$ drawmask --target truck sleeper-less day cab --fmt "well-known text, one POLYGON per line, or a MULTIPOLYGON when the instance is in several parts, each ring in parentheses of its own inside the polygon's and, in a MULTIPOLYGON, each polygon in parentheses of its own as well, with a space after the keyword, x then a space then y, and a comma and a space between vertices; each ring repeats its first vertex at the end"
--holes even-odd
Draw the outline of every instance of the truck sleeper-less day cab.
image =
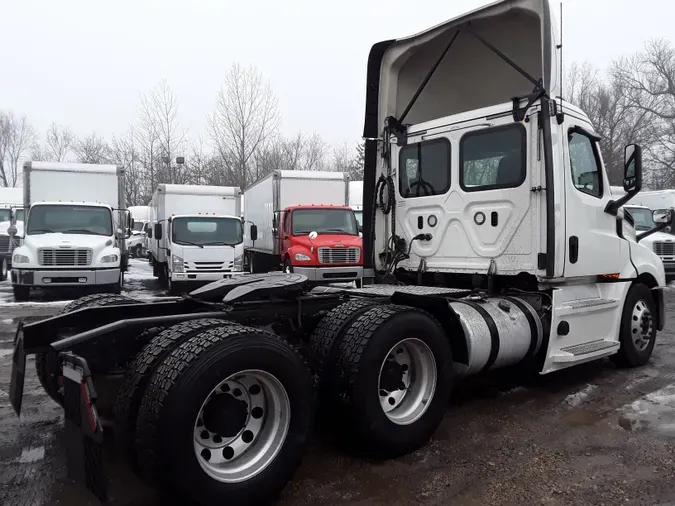
POLYGON ((153 232, 149 238, 149 252, 154 274, 173 295, 179 293, 188 287, 226 278, 243 273, 243 228, 240 216, 240 189, 235 187, 162 184, 157 187, 151 202, 152 215, 155 222, 153 232))
POLYGON ((17 232, 14 236, 23 235, 23 190, 20 188, 0 188, 0 280, 6 280, 11 266, 11 259, 13 248, 19 245, 17 241, 13 240, 9 232, 13 219, 17 232))
POLYGON ((362 242, 359 236, 360 229, 353 210, 349 206, 349 175, 337 172, 303 171, 275 171, 245 190, 245 216, 247 232, 245 238, 246 251, 250 273, 265 272, 280 267, 286 272, 294 272, 306 276, 310 281, 326 283, 352 281, 360 282, 362 275, 362 242))
POLYGON ((333 416, 333 428, 360 451, 387 458, 412 452, 427 442, 444 416, 455 378, 504 367, 544 374, 608 356, 620 367, 639 367, 650 359, 658 330, 663 328, 664 267, 655 253, 636 240, 673 223, 672 211, 656 215, 657 228, 640 234, 629 233, 622 206, 641 188, 641 150, 636 144, 626 147, 624 197, 613 198, 600 152, 600 142, 584 112, 560 101, 554 30, 548 0, 503 0, 411 37, 375 44, 369 56, 365 127, 364 226, 365 280, 374 283, 358 289, 319 286, 311 289, 306 277, 295 273, 252 274, 204 286, 179 301, 145 303, 126 299, 80 299, 56 317, 18 327, 9 400, 19 414, 27 352, 57 358, 42 382, 48 393, 66 406, 71 476, 89 476, 88 485, 99 497, 106 497, 103 466, 90 458, 104 437, 99 418, 113 418, 117 441, 144 478, 182 501, 203 504, 267 504, 291 478, 305 447, 317 396, 333 416), (103 385, 120 370, 119 364, 129 364, 116 400, 103 385))
POLYGON ((24 211, 27 215, 25 237, 14 235, 24 243, 13 251, 11 277, 15 300, 28 300, 31 287, 68 287, 97 288, 116 293, 120 293, 127 264, 125 240, 128 236, 131 220, 125 208, 124 168, 112 165, 35 162, 24 162, 24 211))

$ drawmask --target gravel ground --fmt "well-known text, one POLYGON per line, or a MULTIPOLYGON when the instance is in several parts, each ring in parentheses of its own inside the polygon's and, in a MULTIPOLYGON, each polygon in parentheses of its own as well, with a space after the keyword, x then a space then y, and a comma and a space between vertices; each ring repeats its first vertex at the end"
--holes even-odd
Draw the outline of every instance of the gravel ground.
MULTIPOLYGON (((384 462, 370 462, 348 455, 324 428, 318 430, 299 471, 280 499, 279 506, 317 505, 486 505, 535 504, 570 505, 675 505, 675 341, 675 290, 669 291, 666 299, 668 315, 666 330, 660 333, 652 362, 637 370, 618 370, 608 361, 597 362, 544 377, 535 384, 523 384, 506 372, 459 383, 442 425, 430 443, 407 457, 384 462)), ((0 504, 5 506, 96 505, 97 501, 70 483, 65 476, 65 450, 62 443, 63 413, 41 390, 30 359, 21 421, 14 415, 8 400, 12 340, 18 320, 38 320, 56 313, 68 301, 51 299, 50 294, 40 294, 37 302, 14 304, 8 283, 0 283, 0 504)), ((113 460, 109 464, 114 504, 129 506, 158 506, 164 503, 113 460)), ((125 283, 128 294, 142 298, 163 297, 145 262, 135 260, 125 283)))

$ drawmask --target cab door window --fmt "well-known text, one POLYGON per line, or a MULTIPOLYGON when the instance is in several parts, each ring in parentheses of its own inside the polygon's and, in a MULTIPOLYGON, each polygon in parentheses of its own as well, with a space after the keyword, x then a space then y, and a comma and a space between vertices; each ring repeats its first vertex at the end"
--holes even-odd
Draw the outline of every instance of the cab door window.
POLYGON ((570 160, 571 175, 575 188, 579 191, 598 198, 602 197, 603 193, 603 182, 600 159, 596 140, 591 138, 587 133, 580 129, 571 129, 568 133, 569 154, 570 160))

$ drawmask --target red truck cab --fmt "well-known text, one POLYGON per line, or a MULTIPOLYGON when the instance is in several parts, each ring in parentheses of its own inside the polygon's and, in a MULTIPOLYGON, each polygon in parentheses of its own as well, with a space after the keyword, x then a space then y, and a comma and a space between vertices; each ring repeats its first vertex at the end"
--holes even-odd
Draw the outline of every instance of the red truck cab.
POLYGON ((299 205, 285 208, 280 214, 280 219, 277 235, 282 263, 285 271, 306 275, 310 281, 333 282, 361 281, 363 273, 363 255, 362 240, 359 235, 360 229, 353 210, 347 206, 299 205))

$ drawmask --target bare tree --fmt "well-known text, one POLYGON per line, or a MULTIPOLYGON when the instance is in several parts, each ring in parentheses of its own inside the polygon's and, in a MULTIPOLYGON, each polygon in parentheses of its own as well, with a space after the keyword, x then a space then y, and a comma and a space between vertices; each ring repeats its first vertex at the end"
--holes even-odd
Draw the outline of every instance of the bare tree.
POLYGON ((333 150, 333 164, 334 170, 349 173, 350 179, 355 181, 363 179, 363 163, 360 156, 362 143, 358 144, 356 149, 349 145, 349 143, 345 143, 333 150))
POLYGON ((223 162, 223 167, 229 177, 237 182, 238 187, 245 188, 255 175, 255 155, 264 147, 266 142, 277 134, 280 122, 277 99, 272 90, 269 82, 265 81, 259 71, 252 66, 246 69, 235 63, 226 73, 223 85, 218 94, 215 111, 208 119, 212 140, 223 162))
POLYGON ((77 159, 81 163, 90 163, 95 164, 108 163, 111 159, 110 147, 105 140, 94 132, 89 136, 82 139, 76 140, 73 146, 73 150, 77 159))
POLYGON ((0 111, 0 178, 4 186, 16 186, 20 181, 20 172, 19 167, 20 161, 35 141, 35 133, 32 127, 28 124, 25 116, 19 117, 15 116, 12 112, 6 112, 0 111))
POLYGON ((46 144, 46 154, 49 161, 62 162, 66 161, 70 153, 75 141, 75 137, 68 127, 60 126, 53 122, 47 131, 45 140, 46 144))
POLYGON ((131 129, 123 135, 118 137, 113 136, 109 150, 109 156, 110 162, 124 167, 125 171, 125 196, 127 205, 145 205, 150 201, 151 190, 150 186, 146 184, 144 167, 141 162, 137 147, 136 140, 137 136, 133 128, 129 128, 131 129))

